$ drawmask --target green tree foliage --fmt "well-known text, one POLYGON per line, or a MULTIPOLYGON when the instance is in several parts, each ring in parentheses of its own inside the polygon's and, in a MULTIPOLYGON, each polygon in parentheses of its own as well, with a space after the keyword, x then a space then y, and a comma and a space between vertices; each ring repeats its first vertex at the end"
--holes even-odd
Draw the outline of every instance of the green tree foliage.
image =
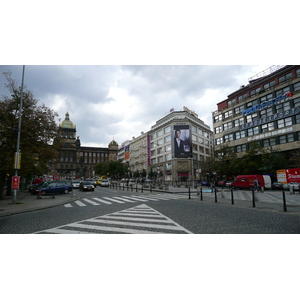
POLYGON ((122 160, 116 160, 118 161, 101 162, 95 165, 95 173, 98 175, 107 175, 107 173, 110 177, 117 178, 122 177, 126 174, 128 173, 128 165, 122 163, 122 160))
MULTIPOLYGON (((21 162, 21 168, 18 173, 22 178, 31 179, 33 175, 40 175, 44 174, 48 171, 47 164, 50 160, 57 158, 57 148, 60 145, 58 135, 58 127, 54 119, 59 115, 43 104, 40 106, 37 105, 38 101, 34 98, 33 93, 24 87, 21 124, 20 145, 20 151, 22 155, 21 162), (55 147, 53 144, 54 138, 57 141, 55 147)), ((5 72, 3 73, 8 83, 4 85, 9 89, 11 96, 2 96, 0 100, 0 193, 2 199, 4 181, 8 173, 10 176, 14 174, 13 166, 14 156, 16 149, 20 108, 21 89, 11 77, 11 72, 5 72)))

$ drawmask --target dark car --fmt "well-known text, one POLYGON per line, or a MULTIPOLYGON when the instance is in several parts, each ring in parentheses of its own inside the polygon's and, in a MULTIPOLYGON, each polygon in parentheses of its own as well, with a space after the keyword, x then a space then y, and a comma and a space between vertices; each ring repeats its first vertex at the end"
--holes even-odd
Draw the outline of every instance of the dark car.
POLYGON ((90 184, 94 185, 94 188, 98 187, 97 186, 97 181, 93 179, 86 179, 85 182, 89 182, 90 184))
POLYGON ((94 183, 93 185, 91 181, 84 181, 80 183, 79 187, 79 191, 94 191, 95 187, 94 183))
POLYGON ((272 185, 272 189, 283 190, 283 184, 280 182, 273 182, 272 185))
POLYGON ((203 181, 202 182, 202 186, 210 186, 210 182, 205 180, 203 181))
POLYGON ((72 191, 72 186, 68 184, 61 182, 51 182, 53 183, 49 183, 49 185, 38 190, 38 192, 40 192, 43 194, 61 194, 65 193, 66 194, 72 191))

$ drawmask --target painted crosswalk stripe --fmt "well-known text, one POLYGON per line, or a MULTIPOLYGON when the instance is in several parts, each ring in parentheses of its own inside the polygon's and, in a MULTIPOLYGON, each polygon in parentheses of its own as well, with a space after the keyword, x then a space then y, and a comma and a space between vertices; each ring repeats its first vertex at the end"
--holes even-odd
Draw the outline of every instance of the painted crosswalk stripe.
POLYGON ((68 207, 74 207, 70 204, 66 204, 63 206, 68 207))
POLYGON ((85 198, 83 198, 81 199, 91 204, 96 205, 100 205, 100 203, 98 203, 89 199, 85 198))
POLYGON ((87 205, 78 200, 76 200, 75 203, 80 206, 85 206, 87 205))
POLYGON ((96 198, 91 198, 94 200, 101 202, 105 204, 108 204, 109 205, 113 203, 106 201, 102 199, 96 198))
POLYGON ((144 204, 140 204, 140 205, 114 213, 64 225, 56 228, 51 228, 43 231, 35 232, 36 233, 60 233, 64 234, 103 233, 118 233, 141 234, 149 234, 192 233, 171 219, 150 207, 144 204), (134 216, 130 216, 131 213, 134 216))
POLYGON ((132 197, 124 196, 122 197, 127 198, 139 201, 144 202, 148 202, 148 200, 140 199, 136 197, 132 197))
POLYGON ((119 197, 114 197, 112 198, 122 200, 126 202, 130 202, 134 203, 137 201, 131 201, 133 200, 126 199, 119 197))
POLYGON ((124 201, 122 201, 108 197, 103 197, 104 199, 115 202, 120 203, 124 203, 124 201))

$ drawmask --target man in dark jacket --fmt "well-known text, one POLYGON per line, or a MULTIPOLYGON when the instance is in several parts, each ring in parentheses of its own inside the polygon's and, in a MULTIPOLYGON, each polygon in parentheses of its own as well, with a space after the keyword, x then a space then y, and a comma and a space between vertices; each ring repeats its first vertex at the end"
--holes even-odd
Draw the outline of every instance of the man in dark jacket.
POLYGON ((183 140, 180 139, 181 132, 180 130, 176 130, 175 133, 174 141, 175 153, 175 157, 176 157, 180 156, 181 152, 183 154, 185 153, 184 148, 184 144, 183 140))

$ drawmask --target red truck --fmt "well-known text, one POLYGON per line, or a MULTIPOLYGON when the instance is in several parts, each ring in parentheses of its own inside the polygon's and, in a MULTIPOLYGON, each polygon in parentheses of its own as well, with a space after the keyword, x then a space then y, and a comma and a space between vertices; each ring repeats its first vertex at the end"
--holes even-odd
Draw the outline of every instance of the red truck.
POLYGON ((260 187, 264 187, 266 189, 271 189, 271 177, 268 175, 238 175, 235 179, 231 184, 231 187, 237 189, 253 189, 254 185, 254 180, 257 179, 258 179, 260 187))

